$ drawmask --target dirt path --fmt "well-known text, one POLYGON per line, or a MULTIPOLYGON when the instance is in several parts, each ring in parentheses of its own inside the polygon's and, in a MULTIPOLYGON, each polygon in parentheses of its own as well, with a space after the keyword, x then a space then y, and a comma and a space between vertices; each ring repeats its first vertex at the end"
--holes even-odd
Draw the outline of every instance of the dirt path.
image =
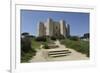
POLYGON ((69 48, 67 48, 63 45, 59 43, 61 42, 57 41, 54 43, 60 47, 56 48, 59 49, 65 48, 69 50, 70 51, 72 52, 67 56, 60 57, 48 58, 50 57, 46 58, 43 56, 43 50, 45 49, 41 49, 37 51, 36 56, 35 56, 28 62, 37 62, 50 61, 62 61, 66 60, 64 61, 71 60, 86 60, 90 58, 86 57, 86 55, 81 53, 69 48))

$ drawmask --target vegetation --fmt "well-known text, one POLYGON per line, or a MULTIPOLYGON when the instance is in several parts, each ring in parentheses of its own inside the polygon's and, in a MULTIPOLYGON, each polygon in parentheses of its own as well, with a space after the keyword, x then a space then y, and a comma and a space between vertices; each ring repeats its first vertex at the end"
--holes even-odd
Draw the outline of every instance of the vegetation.
POLYGON ((22 36, 26 36, 24 37, 29 36, 29 33, 25 32, 20 35, 22 36))
POLYGON ((57 38, 52 36, 53 37, 50 37, 51 40, 56 41, 57 38))
POLYGON ((79 39, 79 37, 75 36, 70 36, 69 39, 74 41, 78 41, 79 39))
POLYGON ((64 39, 66 38, 62 35, 58 35, 60 36, 54 36, 50 37, 52 41, 53 39, 54 41, 58 39, 59 40, 64 39))
POLYGON ((85 33, 83 37, 85 38, 89 38, 90 34, 89 36, 89 33, 85 33))
POLYGON ((40 45, 43 44, 45 49, 49 49, 48 43, 52 43, 53 41, 48 38, 50 37, 37 37, 33 36, 26 32, 24 33, 22 33, 21 36, 21 62, 28 62, 32 57, 36 55, 36 50, 39 49, 40 49, 40 45))
POLYGON ((56 38, 60 40, 62 39, 64 39, 66 38, 62 35, 61 35, 56 38))
POLYGON ((30 51, 26 53, 22 51, 21 54, 21 61, 22 63, 27 62, 34 56, 36 51, 30 51))
POLYGON ((45 49, 50 49, 50 48, 46 42, 43 47, 45 49))
POLYGON ((85 33, 82 37, 79 38, 83 39, 87 39, 88 38, 89 40, 90 34, 89 33, 85 33))
POLYGON ((64 44, 67 48, 71 48, 75 50, 84 54, 86 54, 87 57, 89 57, 89 41, 75 40, 77 39, 74 40, 67 39, 59 41, 62 43, 60 44, 64 44))
POLYGON ((31 43, 32 49, 33 47, 36 51, 36 49, 40 49, 40 44, 41 46, 42 42, 37 41, 33 38, 32 40, 31 38, 31 43))
POLYGON ((28 62, 36 53, 35 49, 31 47, 31 38, 28 36, 31 36, 27 33, 22 33, 22 35, 20 35, 24 37, 21 37, 21 57, 21 62, 28 62))
POLYGON ((41 42, 42 40, 42 42, 46 42, 47 41, 46 37, 38 37, 34 40, 41 42))

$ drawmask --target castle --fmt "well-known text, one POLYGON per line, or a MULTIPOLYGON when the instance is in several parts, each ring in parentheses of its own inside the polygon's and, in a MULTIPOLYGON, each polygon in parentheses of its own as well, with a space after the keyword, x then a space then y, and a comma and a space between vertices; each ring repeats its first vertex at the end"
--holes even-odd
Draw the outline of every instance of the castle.
POLYGON ((38 35, 39 37, 44 36, 58 36, 62 35, 62 36, 66 37, 70 35, 70 28, 69 24, 66 24, 64 20, 61 20, 57 22, 58 21, 54 21, 50 18, 48 18, 46 22, 39 22, 38 29, 38 35))

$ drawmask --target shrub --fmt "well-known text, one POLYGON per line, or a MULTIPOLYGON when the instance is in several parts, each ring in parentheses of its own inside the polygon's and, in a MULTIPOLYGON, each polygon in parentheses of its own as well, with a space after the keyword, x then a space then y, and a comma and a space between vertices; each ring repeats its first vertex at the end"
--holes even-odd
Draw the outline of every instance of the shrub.
POLYGON ((54 42, 57 38, 53 36, 52 35, 51 40, 54 40, 54 42))
POLYGON ((21 54, 21 62, 28 62, 35 54, 36 56, 36 51, 31 51, 26 53, 22 51, 21 54))
POLYGON ((45 49, 50 49, 50 48, 46 42, 43 47, 45 49))
POLYGON ((62 35, 60 35, 56 38, 60 40, 62 39, 64 39, 66 38, 62 35))
POLYGON ((36 52, 35 49, 32 48, 31 45, 32 44, 31 39, 32 38, 28 37, 30 35, 27 34, 29 33, 24 33, 23 36, 24 34, 24 38, 21 38, 21 62, 28 62, 34 55, 35 57, 36 52), (28 35, 27 37, 26 35, 27 35, 28 35))
POLYGON ((66 38, 62 35, 58 35, 60 36, 51 36, 51 40, 55 40, 54 41, 58 39, 61 40, 61 39, 65 39, 66 38))
POLYGON ((25 38, 21 40, 21 62, 27 62, 34 56, 35 56, 36 53, 35 48, 34 50, 31 46, 31 42, 29 38, 25 38))
POLYGON ((70 36, 69 39, 74 41, 78 41, 79 39, 79 37, 77 36, 70 36))
POLYGON ((38 37, 34 40, 39 41, 47 42, 45 41, 47 40, 46 37, 38 37))
POLYGON ((22 38, 21 41, 21 51, 26 52, 26 53, 30 51, 31 50, 32 50, 31 46, 31 42, 29 38, 22 38))

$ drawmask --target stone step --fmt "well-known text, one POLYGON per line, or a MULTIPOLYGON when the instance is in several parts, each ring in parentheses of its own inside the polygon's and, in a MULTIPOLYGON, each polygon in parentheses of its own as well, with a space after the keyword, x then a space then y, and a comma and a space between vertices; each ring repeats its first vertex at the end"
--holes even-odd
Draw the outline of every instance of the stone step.
POLYGON ((64 54, 71 53, 69 52, 56 52, 54 53, 50 53, 47 55, 53 55, 64 54))
POLYGON ((49 51, 49 53, 53 53, 62 52, 69 52, 69 50, 56 50, 54 51, 49 51))
POLYGON ((50 57, 57 57, 66 56, 70 54, 62 53, 64 54, 54 54, 47 56, 50 57))
POLYGON ((71 53, 71 51, 69 51, 69 49, 62 45, 59 45, 59 48, 46 49, 44 49, 43 54, 43 55, 45 58, 52 57, 57 57, 69 55, 69 53, 71 53))

